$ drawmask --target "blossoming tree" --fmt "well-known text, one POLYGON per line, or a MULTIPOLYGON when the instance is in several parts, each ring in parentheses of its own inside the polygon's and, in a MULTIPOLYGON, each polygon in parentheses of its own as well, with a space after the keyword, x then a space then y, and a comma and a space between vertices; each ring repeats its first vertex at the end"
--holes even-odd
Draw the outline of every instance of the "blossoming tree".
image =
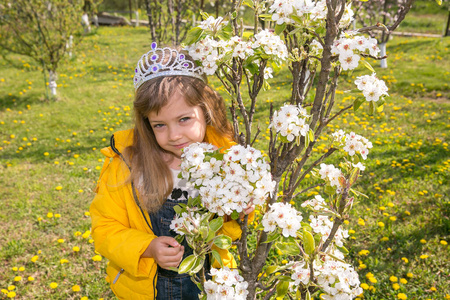
MULTIPOLYGON (((348 217, 355 199, 364 195, 353 189, 372 145, 369 140, 353 132, 337 131, 328 136, 328 148, 318 156, 312 154, 318 138, 327 134, 325 127, 347 110, 358 109, 363 102, 368 102, 371 114, 382 108, 387 89, 365 58, 380 58, 376 39, 364 34, 383 26, 379 24, 351 31, 347 30, 353 19, 352 1, 340 0, 249 0, 241 1, 233 0, 234 11, 224 17, 215 18, 204 15, 205 21, 191 31, 187 42, 190 55, 202 65, 207 75, 216 75, 232 98, 230 109, 236 136, 239 144, 226 151, 216 150, 211 145, 195 144, 184 150, 181 175, 199 189, 199 196, 176 208, 178 216, 172 223, 172 228, 193 247, 194 253, 180 264, 178 272, 190 274, 204 292, 203 299, 268 299, 273 296, 308 299, 320 293, 323 299, 350 299, 362 293, 357 273, 345 259, 344 239, 349 235, 341 226, 348 217), (270 140, 267 145, 268 159, 258 150, 252 147, 261 130, 253 121, 261 90, 267 88, 274 68, 284 62, 288 65, 292 92, 289 100, 280 107, 270 109, 270 140), (242 230, 242 237, 235 242, 238 265, 237 271, 224 268, 211 270, 209 275, 202 269, 208 254, 220 262, 219 249, 229 249, 233 243, 229 237, 219 233, 224 220, 215 216, 230 216, 238 222, 242 230), (355 101, 349 105, 336 108, 338 101, 335 96, 341 71, 352 70, 361 65, 370 72, 355 79, 355 101), (250 32, 246 31, 236 12, 244 4, 254 11, 254 26, 250 32), (345 154, 338 166, 325 163, 327 158, 340 152, 345 154), (274 30, 261 30, 257 27, 261 19, 271 23, 274 30), (242 213, 251 204, 256 205, 257 213, 249 216, 242 213), (313 188, 320 188, 320 194, 309 199, 304 195, 313 188), (305 179, 312 176, 313 184, 305 185, 305 179), (279 256, 269 255, 274 249, 279 256), (282 258, 287 264, 280 264, 282 258)), ((413 1, 409 1, 398 11, 401 19, 407 13, 413 1)))

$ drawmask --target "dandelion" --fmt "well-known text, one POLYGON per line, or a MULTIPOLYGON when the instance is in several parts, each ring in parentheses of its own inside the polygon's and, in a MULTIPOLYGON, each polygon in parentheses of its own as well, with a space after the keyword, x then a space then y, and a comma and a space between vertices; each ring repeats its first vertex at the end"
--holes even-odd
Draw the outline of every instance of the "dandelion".
POLYGON ((77 246, 74 246, 72 250, 75 252, 79 252, 80 250, 81 249, 77 246))
POLYGON ((57 242, 61 244, 62 243, 64 243, 64 239, 58 239, 57 242))
POLYGON ((398 278, 396 276, 392 276, 388 279, 392 282, 397 282, 398 280, 398 278))
POLYGON ((405 257, 400 258, 406 263, 407 263, 410 261, 405 257))
POLYGON ((359 218, 357 223, 359 224, 357 225, 364 226, 365 226, 365 221, 363 219, 359 218))
POLYGON ((60 262, 61 265, 70 262, 66 259, 61 259, 60 262))
POLYGON ((86 239, 90 236, 90 231, 88 230, 89 231, 84 231, 86 232, 82 234, 82 236, 85 240, 86 239))
POLYGON ((430 291, 435 292, 438 290, 434 287, 432 287, 431 286, 430 291))
POLYGON ((86 296, 84 296, 79 299, 81 300, 88 300, 88 297, 86 296))
POLYGON ((402 293, 400 293, 397 295, 398 299, 402 300, 406 300, 407 298, 406 294, 402 293))
POLYGON ((408 281, 404 278, 401 278, 400 281, 400 283, 405 284, 407 284, 408 281))
POLYGON ((63 187, 62 186, 58 186, 54 188, 56 189, 55 190, 59 191, 62 190, 63 187))
POLYGON ((425 259, 429 257, 428 255, 424 254, 420 256, 421 259, 425 259))
POLYGON ((25 268, 23 266, 18 269, 20 272, 21 272, 25 270, 25 268))
POLYGON ((365 283, 363 283, 359 286, 365 290, 369 289, 369 285, 365 283))
POLYGON ((90 212, 85 212, 84 215, 86 216, 90 216, 90 212))
POLYGON ((18 271, 18 268, 17 267, 13 267, 12 270, 12 271, 16 271, 14 272, 18 271))
POLYGON ((411 273, 407 273, 407 277, 409 278, 413 278, 414 275, 411 273))
POLYGON ((445 245, 449 244, 444 240, 442 240, 441 239, 440 244, 445 246, 445 245))
POLYGON ((92 260, 96 262, 97 262, 102 260, 102 257, 100 255, 96 255, 92 257, 92 260))
POLYGON ((14 298, 16 295, 17 294, 13 291, 11 291, 7 293, 7 297, 10 298, 14 298))
POLYGON ((47 214, 47 218, 53 218, 53 213, 52 212, 48 212, 47 214))
POLYGON ((80 286, 79 285, 76 285, 72 286, 72 291, 75 292, 79 292, 80 290, 80 286))
POLYGON ((425 244, 428 242, 424 239, 422 239, 421 238, 420 243, 425 244))
POLYGON ((380 221, 380 222, 377 223, 379 227, 383 228, 385 225, 384 223, 380 221))
POLYGON ((49 156, 49 154, 50 153, 46 152, 45 151, 44 156, 49 156))
POLYGON ((55 282, 51 282, 53 283, 50 283, 50 288, 52 289, 56 289, 58 286, 59 285, 55 282))
POLYGON ((368 250, 361 250, 358 254, 361 256, 366 256, 371 252, 368 250))
POLYGON ((14 281, 17 282, 21 281, 22 279, 22 277, 20 276, 16 276, 15 278, 14 276, 14 281))
POLYGON ((76 231, 74 234, 75 237, 82 235, 82 233, 80 231, 76 231))
POLYGON ((384 238, 379 239, 384 242, 384 241, 388 241, 390 239, 387 237, 382 237, 384 238))
POLYGON ((391 216, 390 219, 391 221, 395 221, 398 219, 394 216, 391 216))
POLYGON ((30 282, 31 282, 35 280, 35 278, 31 276, 30 276, 26 279, 30 282))
POLYGON ((393 289, 396 290, 400 289, 400 285, 398 283, 394 283, 392 286, 393 289))

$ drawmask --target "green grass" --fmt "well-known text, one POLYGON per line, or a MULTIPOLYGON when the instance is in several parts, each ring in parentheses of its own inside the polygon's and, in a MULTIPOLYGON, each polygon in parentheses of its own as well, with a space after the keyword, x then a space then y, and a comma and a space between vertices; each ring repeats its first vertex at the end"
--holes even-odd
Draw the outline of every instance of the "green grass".
MULTIPOLYGON (((24 57, 9 56, 10 62, 0 60, 0 174, 0 197, 2 205, 0 211, 0 289, 13 288, 19 299, 78 299, 84 295, 92 299, 114 298, 104 280, 106 260, 95 261, 92 241, 89 235, 90 221, 87 213, 103 160, 100 149, 108 145, 111 132, 131 127, 133 89, 131 77, 134 64, 149 47, 149 34, 145 28, 100 28, 97 33, 88 36, 59 71, 58 101, 45 101, 44 79, 38 65, 24 57), (80 285, 79 293, 72 290, 74 285, 80 285), (59 284, 54 290, 49 286, 52 282, 59 284), (72 251, 75 246, 80 248, 79 252, 72 251)), ((370 117, 364 104, 360 110, 342 115, 336 124, 370 138, 374 145, 366 162, 367 168, 357 188, 367 194, 369 199, 359 198, 346 229, 354 230, 349 241, 350 256, 363 281, 371 288, 364 293, 364 299, 394 299, 399 292, 407 294, 409 299, 444 299, 450 292, 448 263, 449 259, 450 225, 449 181, 450 161, 449 143, 450 83, 449 39, 395 38, 388 43, 389 68, 382 70, 371 60, 379 76, 387 81, 391 93, 383 113, 370 117), (390 276, 407 279, 407 283, 399 283, 399 290, 394 290, 390 276), (374 275, 376 284, 365 278, 368 271, 374 275), (363 218, 365 225, 358 225, 358 218, 363 218), (385 226, 380 228, 377 222, 383 222, 385 226), (360 250, 370 250, 366 256, 360 250)), ((259 122, 263 130, 257 145, 264 150, 267 133, 265 117, 270 101, 278 105, 289 97, 290 91, 286 81, 287 72, 283 69, 271 82, 272 88, 261 96, 259 122)), ((351 74, 343 74, 338 95, 342 105, 352 102, 352 96, 342 92, 351 87, 356 76, 365 72, 361 68, 351 74)), ((320 154, 327 142, 324 137, 317 145, 315 153, 320 154)), ((217 81, 211 83, 227 97, 217 81)), ((338 127, 329 127, 328 135, 338 127)), ((0 299, 7 298, 2 291, 0 299)))

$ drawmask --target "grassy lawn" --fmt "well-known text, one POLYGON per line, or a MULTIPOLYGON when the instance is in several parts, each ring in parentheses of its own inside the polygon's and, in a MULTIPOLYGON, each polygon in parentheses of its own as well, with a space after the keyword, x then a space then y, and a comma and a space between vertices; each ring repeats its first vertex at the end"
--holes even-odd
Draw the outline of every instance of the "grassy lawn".
MULTIPOLYGON (((38 65, 24 57, 8 56, 10 61, 0 60, 0 174, 0 200, 0 230, 2 234, 0 241, 0 299, 7 298, 8 292, 15 292, 19 299, 78 299, 82 297, 111 299, 113 296, 104 280, 106 259, 94 254, 88 210, 103 161, 100 149, 109 145, 109 137, 113 132, 131 127, 133 90, 132 77, 134 64, 149 47, 149 34, 145 28, 100 28, 96 34, 89 35, 60 69, 58 83, 59 101, 45 101, 44 78, 38 65)), ((366 162, 366 169, 358 187, 369 199, 359 198, 347 227, 352 233, 348 243, 351 260, 359 271, 361 282, 368 284, 363 299, 395 299, 399 293, 405 293, 409 299, 450 299, 449 249, 450 235, 450 152, 448 147, 450 132, 450 39, 408 38, 395 37, 388 45, 389 69, 377 68, 378 62, 370 61, 379 75, 388 83, 391 95, 382 113, 371 117, 365 104, 356 112, 349 112, 341 116, 334 126, 329 126, 328 135, 338 128, 354 131, 370 139, 374 145, 366 162)), ((266 116, 269 103, 282 104, 290 95, 286 70, 282 69, 271 81, 272 88, 261 96, 259 123, 263 129, 257 145, 261 150, 266 148, 266 116)), ((350 89, 355 78, 364 72, 361 67, 352 74, 343 74, 338 96, 342 106, 354 99, 345 90, 350 89)), ((314 151, 320 154, 328 141, 325 135, 314 151)), ((218 81, 212 79, 212 84, 221 91, 218 81)))

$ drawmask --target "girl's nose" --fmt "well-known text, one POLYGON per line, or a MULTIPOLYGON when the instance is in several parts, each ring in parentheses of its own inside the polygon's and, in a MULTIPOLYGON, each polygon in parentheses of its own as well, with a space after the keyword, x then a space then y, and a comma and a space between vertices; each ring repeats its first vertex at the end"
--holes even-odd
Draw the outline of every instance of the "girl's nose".
POLYGON ((181 131, 177 128, 173 128, 173 127, 169 129, 169 140, 174 141, 178 140, 181 136, 181 131))

